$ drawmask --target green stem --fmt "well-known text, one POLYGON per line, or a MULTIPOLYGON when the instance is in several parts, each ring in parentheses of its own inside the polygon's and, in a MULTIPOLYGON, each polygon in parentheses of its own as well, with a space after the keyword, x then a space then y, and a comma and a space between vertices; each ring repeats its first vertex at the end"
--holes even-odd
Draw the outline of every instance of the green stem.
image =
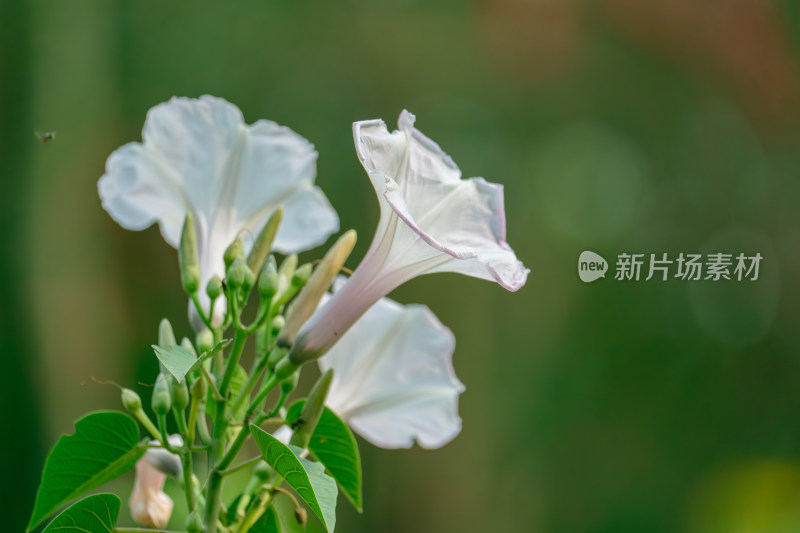
POLYGON ((222 398, 226 398, 226 394, 235 370, 243 350, 247 336, 247 332, 238 328, 235 334, 230 356, 219 388, 219 392, 222 398))
POLYGON ((200 399, 192 398, 190 408, 187 431, 187 439, 189 445, 193 444, 195 437, 196 423, 200 405, 202 402, 200 399))
MULTIPOLYGON (((249 425, 255 411, 261 402, 278 382, 274 375, 269 377, 265 385, 259 395, 250 405, 243 421, 243 425, 242 429, 237 436, 222 459, 218 464, 216 470, 219 471, 225 470, 233 461, 249 435, 249 425)), ((266 415, 260 415, 254 420, 257 424, 266 417, 266 415)))
MULTIPOLYGON (((141 407, 140 409, 133 413, 134 416, 142 425, 156 440, 161 441, 162 439, 161 433, 159 431, 141 407)), ((162 441, 162 445, 164 444, 162 441)))
POLYGON ((266 354, 257 360, 244 387, 235 398, 232 404, 231 411, 236 412, 244 401, 249 398, 251 393, 267 366, 270 355, 266 354))
POLYGON ((242 523, 237 532, 238 533, 247 533, 262 516, 271 502, 272 498, 272 490, 266 490, 261 494, 259 503, 250 509, 247 513, 242 523))
MULTIPOLYGON (((211 377, 208 372, 202 364, 198 366, 207 382, 209 389, 212 391, 212 395, 216 401, 222 401, 224 398, 220 393, 211 377)), ((218 352, 217 355, 221 355, 221 352, 218 352)))
POLYGON ((203 402, 199 402, 200 404, 199 413, 197 419, 197 434, 201 442, 206 446, 210 446, 211 441, 211 437, 208 428, 206 418, 203 413, 204 409, 204 405, 203 402))
MULTIPOLYGON (((196 290, 190 296, 199 315, 204 324, 210 329, 212 329, 211 319, 206 315, 199 301, 196 290)), ((213 301, 211 307, 210 311, 213 311, 213 301)))
POLYGON ((184 491, 186 496, 188 513, 194 511, 196 507, 195 502, 192 481, 192 452, 187 448, 185 448, 181 455, 183 466, 183 473, 184 491))
POLYGON ((191 443, 191 440, 188 439, 188 432, 186 419, 184 410, 180 410, 173 408, 173 416, 179 433, 185 441, 191 443))
POLYGON ((161 435, 160 440, 164 448, 171 453, 178 454, 177 450, 169 443, 166 427, 167 428, 166 414, 157 414, 159 430, 161 435))
POLYGON ((214 470, 209 474, 206 506, 205 515, 206 533, 216 533, 217 527, 217 521, 219 516, 221 501, 222 477, 218 471, 214 470))

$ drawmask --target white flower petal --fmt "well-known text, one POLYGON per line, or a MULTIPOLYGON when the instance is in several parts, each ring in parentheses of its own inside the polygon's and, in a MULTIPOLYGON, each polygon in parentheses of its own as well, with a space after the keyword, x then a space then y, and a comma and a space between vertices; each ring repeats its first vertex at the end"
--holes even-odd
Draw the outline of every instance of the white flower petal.
POLYGON ((334 376, 326 404, 349 423, 355 431, 377 446, 388 448, 408 448, 416 441, 424 448, 438 448, 451 440, 460 432, 461 422, 457 412, 458 396, 465 389, 456 377, 451 363, 455 344, 453 335, 426 306, 418 305, 403 306, 384 297, 368 310, 319 362, 322 371, 334 368, 334 376))
MULTIPOLYGON (((502 186, 489 183, 481 178, 462 180, 460 171, 451 158, 434 142, 413 127, 415 117, 404 110, 398 122, 400 129, 390 133, 382 121, 367 121, 364 127, 354 124, 354 134, 358 154, 364 168, 369 173, 381 203, 382 212, 390 208, 425 242, 411 245, 417 247, 429 246, 456 259, 425 270, 426 273, 439 272, 455 272, 496 281, 508 290, 515 291, 524 285, 528 272, 505 241, 506 237, 502 186)), ((431 251, 420 251, 418 255, 431 255, 431 251)))
POLYGON ((335 211, 321 190, 317 187, 297 191, 283 203, 284 210, 281 225, 275 239, 273 247, 283 253, 295 253, 315 247, 325 242, 328 236, 339 231, 339 221, 335 211))
POLYGON ((516 291, 525 284, 529 271, 517 258, 507 243, 502 186, 477 178, 462 180, 458 167, 440 147, 413 127, 415 116, 403 110, 398 122, 399 129, 390 133, 382 120, 372 120, 355 123, 353 129, 357 154, 369 176, 379 200, 381 216, 370 248, 343 290, 336 293, 328 305, 309 320, 300 331, 289 355, 292 362, 298 364, 325 353, 371 305, 403 283, 417 276, 437 272, 454 272, 497 282, 507 290, 516 291))
POLYGON ((139 143, 129 143, 112 152, 106 163, 106 171, 98 183, 98 190, 104 208, 120 225, 129 230, 140 231, 158 221, 163 236, 168 243, 175 247, 179 240, 183 219, 188 208, 188 204, 179 187, 174 186, 171 175, 145 146, 139 143))
POLYGON ((134 487, 129 500, 129 505, 133 519, 142 526, 159 529, 164 528, 169 521, 174 505, 172 499, 162 491, 167 477, 143 458, 136 463, 134 487))
MULTIPOLYGON (((148 113, 143 132, 143 143, 131 143, 120 148, 110 156, 98 186, 104 207, 115 220, 128 229, 140 230, 157 221, 166 241, 176 248, 186 213, 192 212, 196 225, 202 289, 214 274, 224 277, 223 252, 234 239, 242 236, 247 252, 264 223, 279 205, 284 205, 286 212, 275 243, 276 250, 288 253, 300 252, 323 242, 338 229, 338 217, 320 190, 314 186, 317 154, 312 144, 290 129, 265 120, 247 126, 239 109, 224 99, 204 95, 201 99, 174 98, 151 109, 148 113)), ((218 316, 225 313, 222 300, 216 309, 218 316)), ((200 298, 207 310, 208 300, 201 289, 200 298)))

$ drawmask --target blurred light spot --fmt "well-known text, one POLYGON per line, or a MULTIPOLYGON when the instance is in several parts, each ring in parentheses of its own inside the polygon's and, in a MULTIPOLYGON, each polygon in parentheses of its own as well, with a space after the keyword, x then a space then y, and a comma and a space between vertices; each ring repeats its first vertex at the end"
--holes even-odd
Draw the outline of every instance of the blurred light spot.
POLYGON ((688 532, 693 533, 784 533, 800 531, 800 464, 785 462, 762 462, 730 465, 726 468, 708 474, 696 487, 690 509, 688 532))
POLYGON ((716 236, 702 249, 702 253, 732 253, 735 267, 735 257, 740 253, 750 256, 757 252, 762 255, 758 281, 736 281, 731 267, 731 280, 692 282, 688 284, 691 308, 697 322, 711 337, 725 344, 735 347, 751 345, 759 341, 769 329, 775 318, 781 286, 777 254, 769 241, 762 234, 740 230, 730 230, 716 236))
POLYGON ((563 237, 595 246, 616 236, 636 222, 639 202, 647 179, 644 158, 632 144, 615 132, 599 125, 584 124, 567 127, 549 140, 534 154, 535 200, 547 223, 563 237))

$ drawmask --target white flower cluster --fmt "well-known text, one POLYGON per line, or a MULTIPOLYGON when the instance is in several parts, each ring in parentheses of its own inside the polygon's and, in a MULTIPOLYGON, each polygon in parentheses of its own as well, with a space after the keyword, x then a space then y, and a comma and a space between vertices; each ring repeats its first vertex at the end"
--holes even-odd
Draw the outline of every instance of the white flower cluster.
MULTIPOLYGON (((452 333, 424 305, 402 305, 383 297, 408 279, 427 273, 455 272, 493 281, 514 292, 525 284, 528 272, 506 242, 502 186, 478 178, 462 179, 458 167, 439 146, 414 128, 414 116, 404 110, 393 133, 379 120, 355 122, 353 129, 357 154, 377 194, 381 216, 370 248, 356 270, 301 328, 288 356, 296 365, 317 358, 322 370, 336 369, 326 404, 368 441, 385 448, 411 447, 415 441, 425 448, 442 447, 459 433, 458 396, 465 389, 453 371, 452 356, 456 344, 452 333)), ((314 185, 317 153, 311 143, 290 129, 262 119, 247 126, 239 109, 223 99, 204 95, 200 99, 174 98, 149 110, 140 143, 128 143, 112 153, 97 187, 104 207, 114 220, 127 229, 141 230, 157 222, 166 241, 177 248, 186 214, 193 216, 197 235, 202 287, 215 275, 224 277, 223 252, 234 239, 243 238, 247 248, 272 213, 282 205, 283 217, 273 248, 281 253, 294 253, 316 247, 340 228, 337 215, 319 188, 314 185)), ((217 303, 213 320, 220 324, 225 307, 217 303)), ((208 299, 200 302, 208 310, 208 299)))

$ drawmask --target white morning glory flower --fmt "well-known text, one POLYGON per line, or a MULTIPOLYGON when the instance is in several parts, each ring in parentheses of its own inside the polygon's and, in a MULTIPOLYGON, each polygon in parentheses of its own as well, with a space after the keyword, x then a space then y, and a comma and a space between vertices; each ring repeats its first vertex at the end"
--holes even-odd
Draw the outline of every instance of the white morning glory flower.
MULTIPOLYGON (((455 375, 452 363, 455 339, 451 331, 440 322, 427 306, 414 304, 405 306, 384 297, 367 311, 318 362, 322 372, 333 369, 333 378, 325 404, 347 422, 352 429, 374 445, 384 448, 409 448, 416 442, 423 448, 438 448, 452 440, 461 431, 461 420, 458 414, 458 397, 465 388, 455 375)), ((274 434, 287 443, 292 432, 285 426, 274 434)))
POLYGON ((455 375, 452 363, 455 339, 451 331, 440 322, 427 306, 415 304, 405 306, 383 297, 367 311, 318 362, 323 373, 332 368, 334 373, 326 404, 350 425, 352 429, 374 445, 384 448, 409 448, 416 441, 422 448, 439 448, 451 440, 461 431, 461 420, 458 414, 458 396, 465 388, 455 375))
MULTIPOLYGON (((338 217, 321 190, 314 185, 317 153, 308 141, 287 127, 263 119, 246 126, 240 109, 223 99, 206 95, 198 99, 174 98, 149 110, 142 133, 143 143, 134 142, 124 145, 112 153, 106 163, 106 173, 99 179, 98 188, 104 209, 123 227, 130 230, 142 230, 157 222, 164 238, 171 246, 177 247, 186 213, 191 212, 195 221, 201 274, 201 302, 207 308, 206 283, 215 274, 224 278, 223 252, 238 237, 242 237, 248 250, 266 220, 281 204, 285 212, 273 248, 284 253, 296 253, 319 245, 338 229, 338 217)), ((215 308, 216 321, 220 321, 226 307, 218 302, 215 308)))
POLYGON ((369 307, 402 283, 420 275, 438 272, 455 272, 496 282, 508 290, 516 291, 525 284, 529 270, 518 260, 506 241, 503 187, 480 178, 462 179, 457 165, 435 143, 413 127, 415 116, 403 110, 398 121, 399 129, 390 133, 382 120, 356 122, 353 128, 357 154, 376 191, 380 206, 380 220, 370 248, 345 287, 336 293, 324 308, 310 319, 301 330, 291 351, 291 360, 297 365, 324 354, 369 307))

